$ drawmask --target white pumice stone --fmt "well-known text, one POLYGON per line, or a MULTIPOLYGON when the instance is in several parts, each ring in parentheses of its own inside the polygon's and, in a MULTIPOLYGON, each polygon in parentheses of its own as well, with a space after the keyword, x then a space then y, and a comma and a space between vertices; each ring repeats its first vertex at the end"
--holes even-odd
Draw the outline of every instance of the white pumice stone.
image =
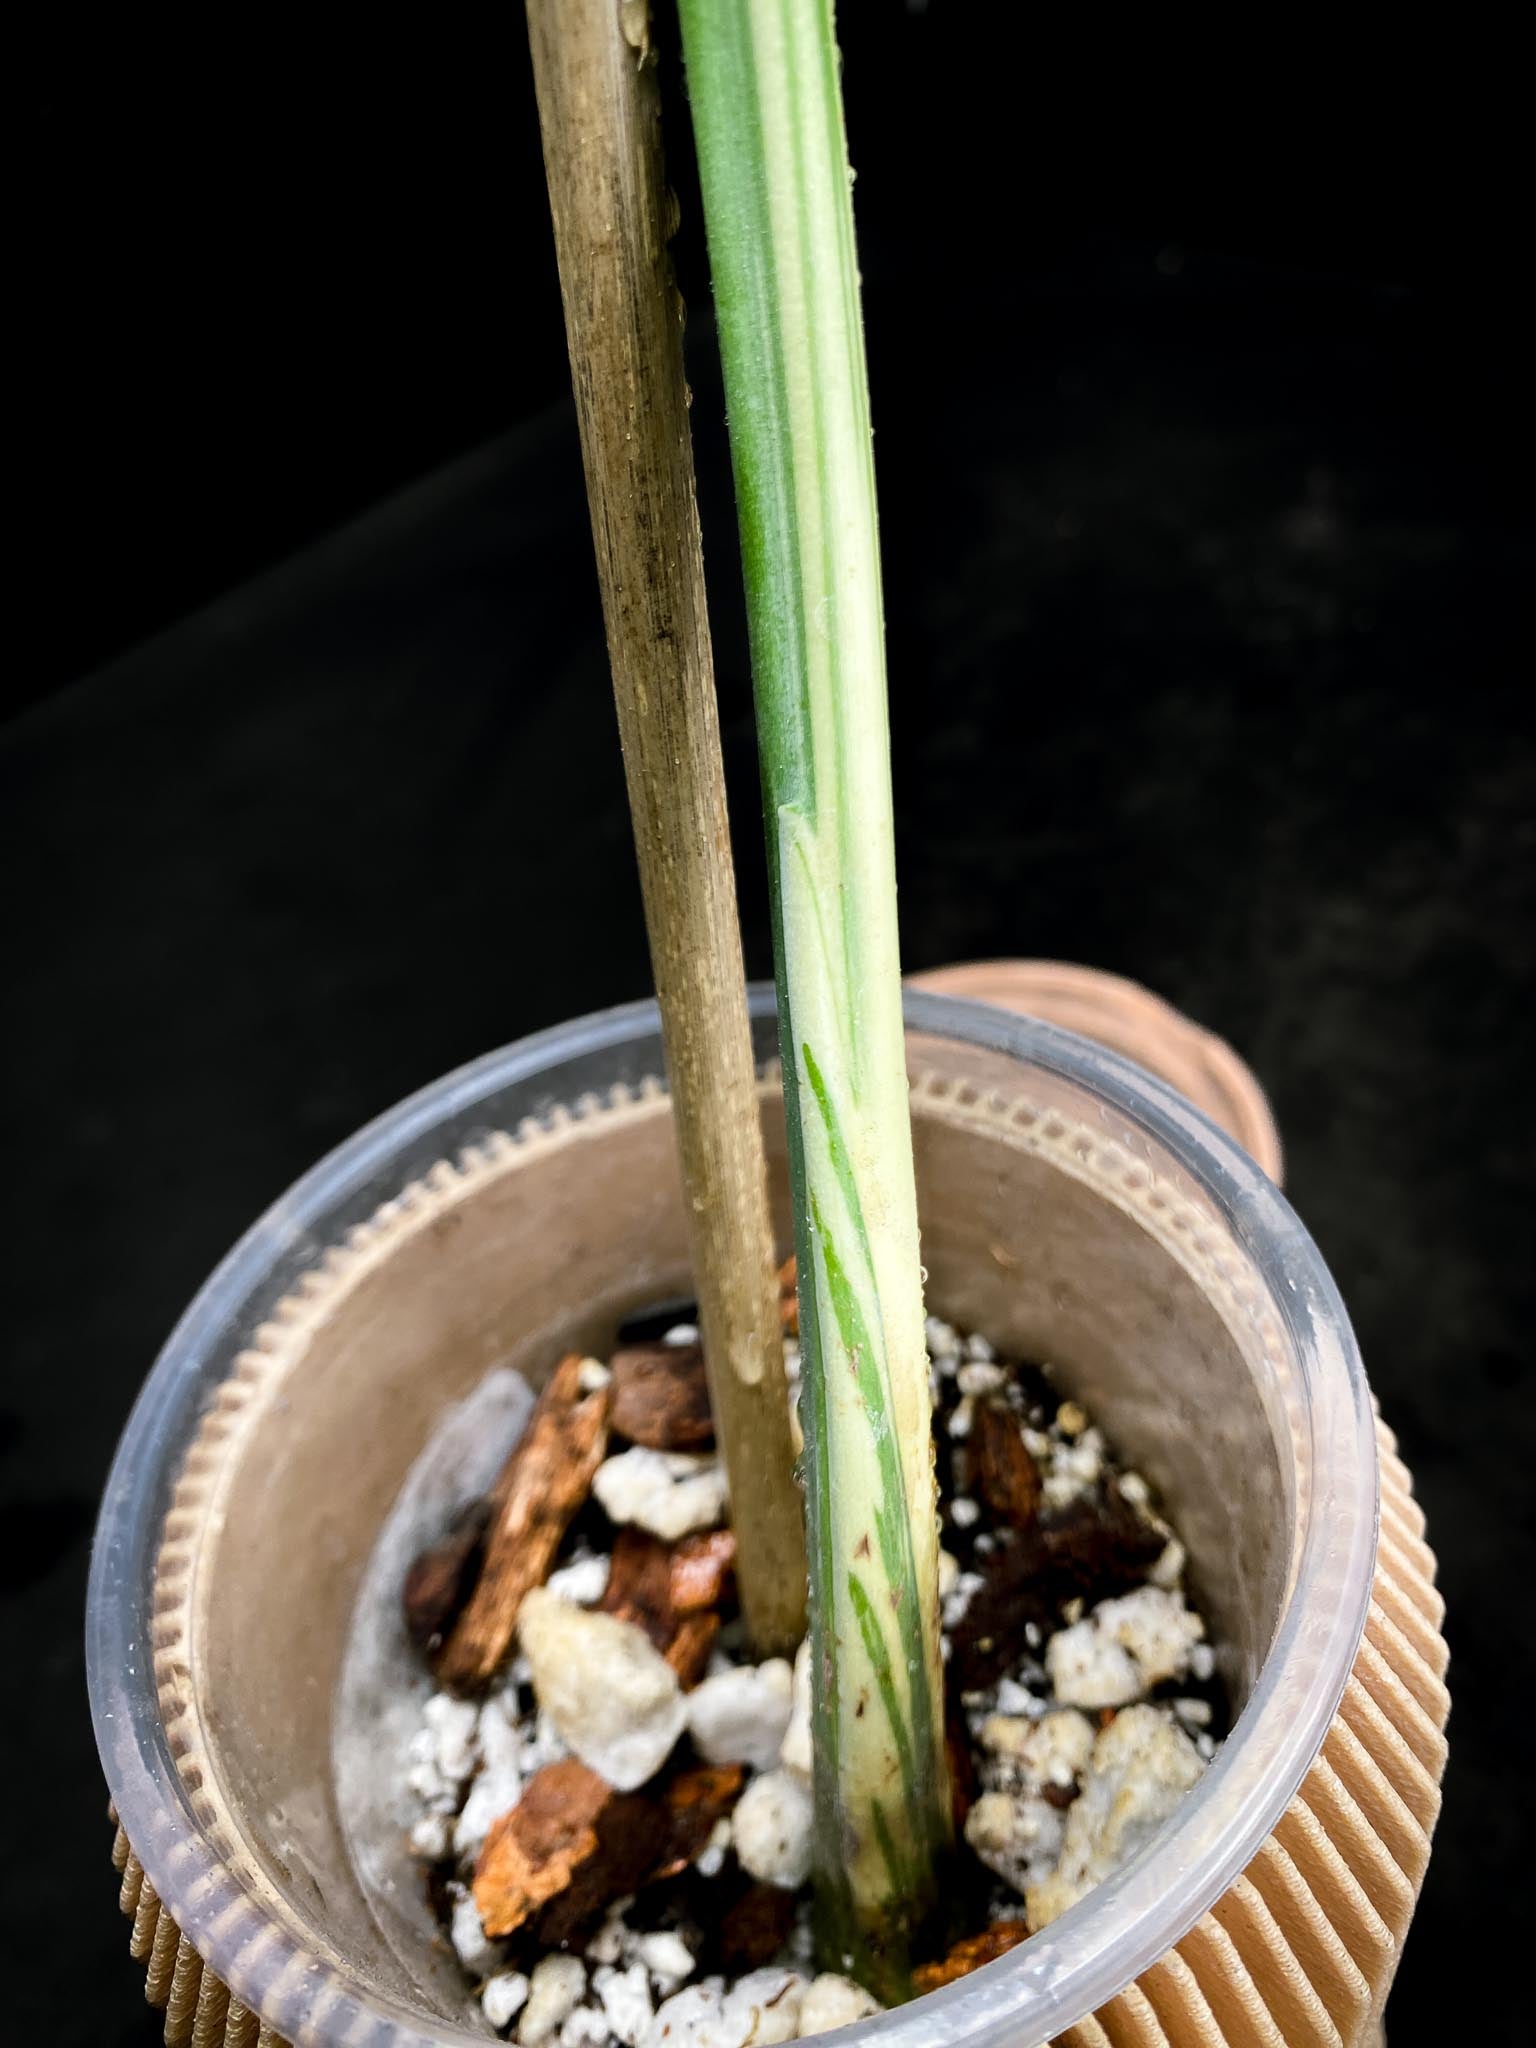
POLYGON ((445 1813, 428 1813, 417 1820, 410 1830, 410 1843, 413 1853, 430 1861, 437 1861, 446 1855, 454 1832, 454 1824, 445 1813))
POLYGON ((603 1967, 594 1972, 592 1984, 612 2035, 625 2048, 635 2048, 649 2026, 654 2011, 646 1966, 638 1961, 622 1969, 603 1967))
POLYGON ((1198 1641, 1190 1652, 1189 1665, 1190 1675, 1200 1682, 1209 1681, 1214 1674, 1216 1665, 1215 1652, 1210 1644, 1198 1641))
POLYGON ((1058 1701, 1087 1708, 1120 1707, 1139 1699, 1156 1684, 1184 1676, 1191 1668, 1191 1654, 1204 1632, 1203 1620, 1186 1607, 1179 1593, 1148 1585, 1124 1596, 1100 1602, 1087 1617, 1056 1633, 1046 1647, 1046 1664, 1058 1701))
POLYGON ((451 1892, 453 1901, 450 1925, 450 1939, 461 1962, 472 1975, 483 1977, 494 1974, 501 1960, 501 1951, 486 1935, 472 1894, 456 1885, 451 1892))
POLYGON ((1187 1560, 1187 1554, 1183 1545, 1176 1537, 1170 1536, 1163 1550, 1148 1572, 1149 1581, 1153 1586, 1168 1590, 1176 1588, 1180 1584, 1187 1560))
POLYGON ((982 1747, 1033 1789, 1070 1787, 1090 1762, 1096 1731, 1087 1716, 1073 1709, 1058 1709, 1033 1718, 999 1713, 988 1716, 980 1729, 982 1747))
POLYGON ((1055 1696, 1063 1703, 1094 1709, 1124 1705, 1138 1699, 1143 1689, 1142 1678, 1134 1659, 1125 1647, 1101 1631, 1089 1619, 1074 1623, 1053 1635, 1046 1646, 1046 1662, 1055 1696))
POLYGON ((799 2028, 802 2035, 814 2035, 832 2031, 883 2011, 883 2006, 859 1984, 844 1976, 833 1973, 823 1973, 814 1978, 803 1996, 799 2014, 799 2028))
POLYGON ((980 1510, 977 1502, 969 1496, 959 1495, 951 1499, 950 1508, 951 1520, 956 1528, 967 1529, 975 1526, 980 1517, 980 1510))
POLYGON ((1064 1838, 1064 1815, 1037 1793, 983 1792, 972 1804, 965 1822, 965 1839, 980 1859, 1018 1892, 1048 1877, 1055 1869, 1064 1838))
POLYGON ((971 1600, 985 1583, 983 1574, 961 1570, 947 1593, 941 1591, 943 1624, 952 1631, 964 1617, 971 1600))
POLYGON ((487 1979, 481 1990, 482 2008, 491 2025, 499 2030, 507 2026, 525 2004, 529 1993, 529 1978, 520 1971, 502 1971, 487 1979))
POLYGON ((1001 1366, 987 1360, 966 1363, 959 1367, 956 1374, 956 1384, 963 1397, 971 1398, 988 1395, 1000 1391, 1007 1382, 1007 1374, 1001 1366))
POLYGON ((578 1370, 578 1388, 581 1394, 586 1395, 602 1391, 611 1382, 611 1372, 608 1366, 595 1358, 588 1357, 582 1360, 578 1370))
POLYGON ((738 1980, 726 1994, 721 2012, 732 2048, 767 2048, 796 2039, 801 2032, 800 2013, 807 1982, 798 1972, 770 1966, 752 1972, 738 1980))
POLYGON ((742 1793, 732 1814, 732 1837, 738 1858, 749 1874, 765 1882, 789 1890, 797 1889, 809 1875, 812 1843, 813 1803, 807 1784, 798 1774, 781 1768, 753 1778, 742 1793))
POLYGON ((621 1962, 625 1952, 629 1932, 622 1913, 616 1907, 611 1909, 598 1930, 587 1942, 584 1953, 588 1963, 610 1965, 621 1962))
POLYGON ((666 1998, 691 1976, 695 1967, 695 1958, 681 1936, 672 1931, 663 1930, 639 1937, 635 1944, 635 1954, 648 1972, 658 1994, 666 1998))
POLYGON ((1212 1719, 1212 1709, 1209 1702, 1198 1698, 1176 1698, 1171 1703, 1173 1713, 1179 1721, 1189 1727, 1198 1729, 1208 1727, 1212 1719))
MULTIPOLYGON (((570 1754, 569 1748, 548 1712, 540 1706, 534 1717, 532 1732, 521 1741, 517 1755, 517 1765, 526 1779, 546 1764, 559 1761, 570 1754)), ((528 1683, 532 1684, 531 1668, 528 1683)))
POLYGON ((1104 1446, 1102 1437, 1096 1429, 1089 1428, 1074 1441, 1050 1442, 1049 1463, 1042 1482, 1042 1497, 1046 1507, 1060 1509, 1093 1490, 1102 1476, 1104 1446))
POLYGON ((543 1957, 533 1969, 518 2031, 518 2040, 527 2048, 534 2048, 558 2033, 585 1993, 587 1980, 586 1969, 580 1958, 567 1953, 551 1952, 543 1957))
POLYGON ((688 1726, 696 1747, 710 1764, 744 1763, 761 1772, 776 1766, 791 1714, 793 1684, 791 1666, 786 1660, 775 1658, 756 1666, 735 1667, 706 1678, 686 1696, 688 1726))
POLYGON ((545 1589, 576 1605, 587 1607, 595 1606, 603 1597, 610 1574, 611 1560, 608 1556, 594 1553, 578 1558, 550 1573, 545 1582, 545 1589))
POLYGON ((810 1669, 811 1651, 810 1638, 805 1637, 798 1648, 793 1665, 791 1713, 779 1754, 779 1765, 810 1782, 813 1766, 811 1718, 810 1669))
POLYGON ((463 1862, 477 1857, 492 1823, 517 1803, 522 1793, 523 1775, 520 1764, 522 1737, 507 1716, 506 1703, 498 1697, 487 1700, 480 1708, 477 1733, 482 1766, 454 1823, 452 1841, 455 1854, 463 1862))
POLYGON ((642 2048, 724 2048, 730 2037, 725 2032, 723 2015, 724 1987, 722 1978, 712 1977, 678 1991, 658 2007, 643 2039, 642 2048))
POLYGON ((654 1774, 675 1745, 687 1724, 687 1708, 675 1673, 639 1627, 613 1616, 576 1607, 540 1587, 526 1594, 518 1619, 520 1641, 532 1667, 535 1695, 574 1754, 618 1790, 634 1790, 654 1774))
POLYGON ((1195 1746, 1170 1717, 1154 1707, 1143 1705, 1126 1708, 1097 1737, 1083 1788, 1067 1812, 1061 1850, 1056 1870, 1026 1888, 1026 1903, 1030 1925, 1037 1929, 1048 1924, 1142 1848, 1201 1775, 1203 1764, 1195 1746))
POLYGON ((452 1785, 443 1779, 434 1761, 430 1758, 412 1763, 406 1775, 407 1787, 420 1803, 433 1810, 451 1812, 456 1796, 452 1785))
POLYGON ((690 1346, 699 1341, 699 1330, 697 1326, 690 1323, 681 1322, 669 1328, 662 1341, 669 1346, 680 1347, 690 1346))
POLYGON ((522 1792, 522 1774, 515 1769, 506 1772, 490 1769, 483 1770, 473 1783, 464 1804, 452 1825, 452 1846, 456 1857, 464 1864, 477 1858, 495 1821, 517 1804, 522 1792))
POLYGON ((946 1424, 948 1434, 953 1441, 965 1441, 971 1434, 974 1424, 975 1400, 967 1395, 952 1409, 946 1424))
POLYGON ((1181 1594, 1155 1586, 1147 1586, 1114 1599, 1100 1602, 1091 1618, 1100 1629, 1111 1634, 1129 1650, 1142 1672, 1147 1687, 1181 1676, 1188 1669, 1190 1653, 1204 1635, 1204 1620, 1186 1606, 1181 1594))
POLYGON ((613 1522, 634 1524, 669 1542, 693 1532, 717 1526, 724 1518, 728 1497, 724 1468, 714 1457, 662 1452, 637 1445, 602 1462, 594 1478, 593 1492, 613 1522))
POLYGON ((961 1350, 961 1342, 958 1334, 950 1324, 935 1316, 928 1316, 925 1323, 925 1342, 930 1355, 937 1360, 958 1358, 961 1350))
POLYGON ((995 1696, 995 1709, 1001 1715, 1037 1717, 1047 1711, 1047 1703, 1014 1678, 1005 1676, 998 1683, 995 1696))
POLYGON ((587 2005, 578 2005, 567 2017, 562 2026, 558 2038, 558 2048, 612 2048, 613 2037, 606 2014, 600 2008, 587 2005))
POLYGON ((731 1846, 731 1822, 728 1814, 716 1822, 704 1847, 694 1859, 696 1867, 705 1878, 717 1876, 723 1868, 731 1846))
POLYGON ((477 1757, 476 1735, 479 1711, 474 1703, 457 1699, 446 1693, 436 1693, 427 1700, 423 1710, 424 1721, 433 1736, 435 1765, 442 1778, 455 1784, 461 1783, 474 1767, 477 1757))
POLYGON ((965 1338, 964 1349, 965 1355, 968 1360, 981 1363, 991 1363, 995 1358, 994 1348, 988 1339, 980 1333, 974 1333, 965 1338))

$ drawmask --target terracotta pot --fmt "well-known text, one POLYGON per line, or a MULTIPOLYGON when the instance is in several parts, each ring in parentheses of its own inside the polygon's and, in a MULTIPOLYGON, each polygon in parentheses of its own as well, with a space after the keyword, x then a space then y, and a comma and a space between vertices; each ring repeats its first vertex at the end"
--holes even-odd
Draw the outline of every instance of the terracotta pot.
MULTIPOLYGON (((101 1512, 87 1620, 92 1706, 111 1795, 151 1895, 194 1947, 181 2007, 196 2008, 198 1959, 276 2034, 297 2042, 391 2044, 464 2042, 485 2032, 435 1931, 399 1836, 368 1829, 369 1878, 361 1880, 336 1801, 336 1698, 350 1620, 380 1528, 420 1448, 446 1409, 501 1364, 537 1383, 567 1347, 603 1350, 626 1313, 688 1292, 682 1213, 654 1007, 641 1004, 544 1033, 447 1077, 368 1128, 306 1176, 228 1256, 173 1334, 129 1422, 101 1512)), ((1284 1812, 1331 1724, 1365 1625, 1375 1555, 1376 1453, 1368 1393, 1346 1317, 1316 1250, 1272 1183, 1173 1091, 1106 1050, 1038 1022, 915 992, 907 1000, 915 1143, 930 1307, 1017 1354, 1048 1361, 1170 1503, 1241 1714, 1230 1741, 1151 1850, 1017 1952, 868 2029, 887 2045, 1044 2041, 1091 2013, 1167 1951, 1233 1883, 1284 1812)), ((789 1241, 781 1106, 770 1063, 761 1090, 776 1213, 789 1241)), ((754 993, 764 1059, 773 1051, 772 996, 754 993)))

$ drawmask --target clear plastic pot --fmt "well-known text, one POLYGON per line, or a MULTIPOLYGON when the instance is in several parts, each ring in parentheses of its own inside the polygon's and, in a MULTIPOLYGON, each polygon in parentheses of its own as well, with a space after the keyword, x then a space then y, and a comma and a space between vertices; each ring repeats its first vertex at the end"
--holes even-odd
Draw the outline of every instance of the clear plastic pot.
MULTIPOLYGON (((382 1117, 313 1169, 238 1244, 193 1302, 159 1358, 124 1432, 98 1523, 86 1623, 91 1702, 104 1770, 127 1836, 167 1909, 233 1992, 290 2040, 398 2047, 484 2038, 402 1864, 393 1925, 358 1879, 335 1807, 331 1717, 348 1616, 377 1531, 427 1430, 494 1363, 510 1363, 536 1381, 572 1342, 598 1347, 636 1306, 687 1291, 684 1242, 655 1007, 642 1003, 535 1035, 446 1077, 382 1117)), ((1012 2045, 1048 2039, 1101 2005, 1164 1953, 1232 1883, 1290 1802, 1337 1709, 1365 1622, 1375 1550, 1377 1474, 1369 1395, 1346 1315, 1317 1251, 1282 1197, 1232 1142, 1171 1091, 1114 1054, 1047 1026, 967 1002, 911 993, 906 1006, 929 1305, 1020 1354, 1047 1359, 1170 1504, 1241 1711, 1222 1753, 1150 1848, 1050 1927, 979 1973, 837 2038, 843 2043, 1012 2045)), ((769 1063, 763 1096, 775 1205, 788 1242, 781 1116, 769 1063)), ((775 1044, 771 991, 753 991, 753 1016, 765 1063, 775 1044)))

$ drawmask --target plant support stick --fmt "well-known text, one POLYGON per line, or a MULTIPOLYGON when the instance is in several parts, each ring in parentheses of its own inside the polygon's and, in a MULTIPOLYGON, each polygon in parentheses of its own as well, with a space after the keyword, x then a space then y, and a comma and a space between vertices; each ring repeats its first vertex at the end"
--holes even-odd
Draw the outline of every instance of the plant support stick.
POLYGON ((803 1634, 806 1574, 801 1500, 796 1490, 756 1088, 732 870, 684 378, 679 304, 667 251, 669 201, 662 170, 658 90, 644 6, 616 0, 528 0, 528 19, 573 378, 622 744, 677 1130, 712 1404, 730 1485, 740 1593, 751 1636, 761 1655, 790 1651, 803 1634))
POLYGON ((780 1013, 799 1251, 813 1652, 817 1877, 829 1964, 850 1950, 860 1973, 887 1998, 903 1987, 909 1940, 935 1903, 937 1865, 951 1837, 938 1636, 937 1541, 930 1407, 898 961, 888 735, 872 452, 847 163, 831 16, 826 0, 682 0, 681 14, 716 297, 745 564, 777 939, 780 1013))

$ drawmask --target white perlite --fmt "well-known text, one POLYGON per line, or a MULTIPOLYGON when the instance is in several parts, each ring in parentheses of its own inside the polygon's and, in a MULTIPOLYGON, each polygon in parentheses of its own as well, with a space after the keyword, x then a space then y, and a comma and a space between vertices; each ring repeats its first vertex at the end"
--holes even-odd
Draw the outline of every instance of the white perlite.
POLYGON ((791 1667, 787 1660, 774 1658, 756 1666, 736 1667, 705 1679, 686 1696, 688 1724, 695 1745, 708 1763, 719 1765, 740 1762, 762 1772, 776 1765, 790 1719, 793 1687, 791 1667))
POLYGON ((1082 1790, 1067 1812, 1060 1856, 1055 1871, 1028 1886, 1025 1893, 1029 1922, 1034 1929, 1046 1926, 1143 1847, 1198 1779, 1204 1766, 1199 1753, 1173 1719, 1154 1706, 1141 1705, 1125 1708, 1097 1738, 1082 1790))
POLYGON ((801 2010, 808 1983, 798 1972, 769 1967, 751 1972, 726 1992, 721 1978, 711 1977, 676 1994, 658 2009, 639 2048, 767 2048, 796 2039, 801 2032, 801 2010))
POLYGON ((462 1964, 473 1976, 482 1977, 494 1973, 502 1958, 500 1949, 486 1936, 474 1898, 464 1887, 454 1886, 451 1891, 452 1903, 450 1930, 452 1944, 462 1964))
POLYGON ((606 2015, 599 2009, 588 2005, 579 2005, 567 2016, 558 2036, 559 2048, 612 2048, 613 2040, 606 2015))
POLYGON ((517 2038, 527 2048, 535 2048, 558 2032, 583 1996, 587 1982, 585 1966, 579 1958, 569 1954, 553 1952, 544 1956, 532 1971, 517 2038))
POLYGON ((478 1713, 474 1703, 457 1699, 446 1693, 437 1693, 428 1699, 423 1710, 423 1720, 432 1740, 434 1765, 442 1779, 454 1785, 461 1784, 474 1767, 477 1758, 476 1735, 478 1713))
POLYGON ((482 2008, 491 2025, 499 2030, 507 2026, 526 2003, 529 1993, 529 1978, 521 1972, 506 1971, 498 1973, 487 1980, 481 1991, 482 2008))
POLYGON ((965 1838, 980 1860, 1020 1892, 1051 1875, 1060 1854, 1064 1836, 1064 1816, 1039 1794, 990 1791, 980 1794, 971 1807, 965 1823, 965 1838))
POLYGON ((1205 1632, 1202 1619, 1186 1607, 1181 1592, 1148 1585, 1126 1595, 1100 1602, 1089 1615, 1053 1636, 1047 1646, 1045 1660, 1055 1695, 1062 1703, 1092 1709, 1123 1706, 1142 1698, 1155 1684, 1185 1676, 1190 1668, 1191 1652, 1205 1632))
POLYGON ((636 1962, 623 1969, 604 1967, 595 1972, 592 1982, 612 2036, 626 2048, 635 2048, 650 2024, 653 2009, 647 1969, 642 1962, 636 1962))
POLYGON ((535 1695, 574 1754, 618 1790, 634 1790, 651 1777, 668 1756, 687 1723, 687 1711, 676 1675, 641 1629, 616 1617, 575 1607, 540 1587, 527 1594, 519 1613, 519 1636, 531 1669, 535 1695))
POLYGON ((634 1943, 634 1953, 647 1970, 656 1989, 663 1997, 670 1995, 693 1973, 696 1964, 692 1952, 679 1934, 664 1930, 637 1937, 634 1943))
POLYGON ((479 1710, 477 1736, 483 1765, 453 1826, 452 1845, 456 1856, 464 1863, 477 1857, 492 1823, 516 1804, 521 1796, 523 1777, 520 1762, 523 1743, 500 1698, 491 1698, 479 1710))
POLYGON ((1031 1789, 1070 1788, 1089 1763, 1095 1740, 1095 1728, 1085 1715, 1071 1708, 1047 1712, 1037 1718, 997 1712, 987 1717, 980 1730, 981 1745, 995 1761, 1001 1779, 1004 1775, 1031 1789))
POLYGON ((446 1855, 450 1843, 454 1838, 455 1825, 445 1813, 429 1812, 415 1822, 410 1831, 409 1839, 413 1853, 422 1858, 434 1861, 446 1855))
POLYGON ((739 1799, 732 1817, 732 1835, 738 1858, 749 1874, 767 1883, 793 1891, 808 1878, 811 1863, 813 1804, 808 1787, 799 1775, 780 1768, 752 1779, 739 1799))
POLYGON ((833 1973, 823 1973, 814 1979, 804 1994, 799 2013, 799 2030, 802 2035, 815 2035, 832 2031, 883 2011, 884 2007, 861 1986, 846 1977, 833 1973))
POLYGON ((606 1589, 612 1560, 606 1555, 589 1554, 573 1560, 563 1567, 551 1572, 545 1582, 545 1590, 578 1606, 591 1607, 600 1601, 606 1589))
POLYGON ((681 1453, 668 1453, 637 1446, 604 1460, 594 1476, 593 1492, 613 1522, 634 1524, 667 1541, 675 1541, 690 1533, 716 1526, 724 1519, 728 1498, 724 1468, 715 1458, 681 1453))

